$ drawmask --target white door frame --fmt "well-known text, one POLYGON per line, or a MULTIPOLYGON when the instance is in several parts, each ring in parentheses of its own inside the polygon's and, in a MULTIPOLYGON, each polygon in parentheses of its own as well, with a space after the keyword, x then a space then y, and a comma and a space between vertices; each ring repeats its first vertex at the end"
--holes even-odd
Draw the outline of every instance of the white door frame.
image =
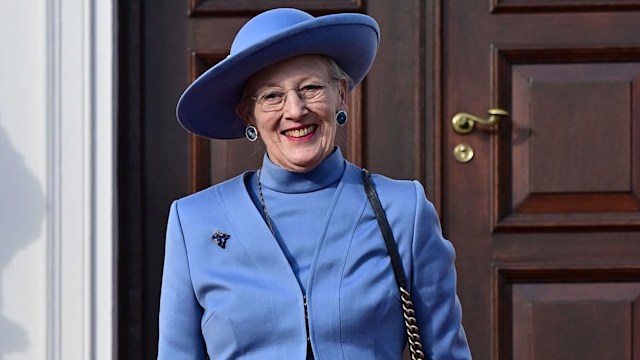
POLYGON ((47 258, 47 360, 78 359, 114 359, 116 355, 116 268, 115 165, 116 70, 115 61, 116 52, 114 11, 117 1, 99 0, 48 0, 47 5, 47 191, 48 201, 47 258))

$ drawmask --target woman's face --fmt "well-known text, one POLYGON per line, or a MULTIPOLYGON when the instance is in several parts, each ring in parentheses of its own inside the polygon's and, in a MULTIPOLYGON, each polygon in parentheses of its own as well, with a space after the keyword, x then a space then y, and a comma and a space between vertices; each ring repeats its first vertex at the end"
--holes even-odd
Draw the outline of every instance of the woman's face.
POLYGON ((331 79, 328 62, 320 55, 303 55, 290 58, 270 66, 255 74, 247 84, 246 92, 252 97, 252 115, 249 115, 249 121, 255 125, 264 144, 271 161, 288 171, 301 173, 309 171, 323 161, 333 150, 336 131, 335 115, 337 111, 346 109, 346 82, 331 79), (281 98, 284 93, 283 105, 273 105, 273 98, 281 98))

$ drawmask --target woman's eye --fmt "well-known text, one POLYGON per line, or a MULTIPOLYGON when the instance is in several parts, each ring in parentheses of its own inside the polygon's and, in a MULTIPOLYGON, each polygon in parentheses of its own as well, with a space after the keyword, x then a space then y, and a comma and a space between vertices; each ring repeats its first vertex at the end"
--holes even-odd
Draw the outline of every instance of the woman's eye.
POLYGON ((280 92, 271 92, 269 93, 264 94, 259 98, 263 101, 271 101, 276 100, 282 98, 283 94, 280 92))
POLYGON ((302 92, 309 91, 315 91, 320 90, 324 88, 324 85, 318 84, 308 84, 310 85, 305 85, 301 90, 302 92))

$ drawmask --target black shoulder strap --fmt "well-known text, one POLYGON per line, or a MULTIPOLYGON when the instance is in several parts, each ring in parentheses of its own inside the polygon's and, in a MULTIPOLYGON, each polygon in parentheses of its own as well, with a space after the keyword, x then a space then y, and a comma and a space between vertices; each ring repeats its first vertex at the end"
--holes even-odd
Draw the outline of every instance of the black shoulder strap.
POLYGON ((395 277, 399 287, 407 291, 405 274, 403 269, 401 260, 396 243, 385 213, 371 179, 371 175, 369 171, 363 168, 363 176, 365 191, 369 200, 369 202, 375 215, 389 253, 395 277))

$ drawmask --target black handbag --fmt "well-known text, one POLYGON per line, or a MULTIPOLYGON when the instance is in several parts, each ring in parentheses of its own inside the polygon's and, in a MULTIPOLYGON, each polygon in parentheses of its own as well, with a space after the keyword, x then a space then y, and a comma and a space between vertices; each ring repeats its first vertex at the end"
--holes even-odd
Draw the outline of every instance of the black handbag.
POLYGON ((406 279, 401 260, 395 240, 384 210, 381 204, 371 178, 369 170, 363 169, 363 173, 364 187, 370 204, 375 215, 389 253, 396 281, 398 285, 401 297, 405 326, 412 360, 421 360, 425 358, 413 305, 410 294, 407 289, 406 283, 406 279))

